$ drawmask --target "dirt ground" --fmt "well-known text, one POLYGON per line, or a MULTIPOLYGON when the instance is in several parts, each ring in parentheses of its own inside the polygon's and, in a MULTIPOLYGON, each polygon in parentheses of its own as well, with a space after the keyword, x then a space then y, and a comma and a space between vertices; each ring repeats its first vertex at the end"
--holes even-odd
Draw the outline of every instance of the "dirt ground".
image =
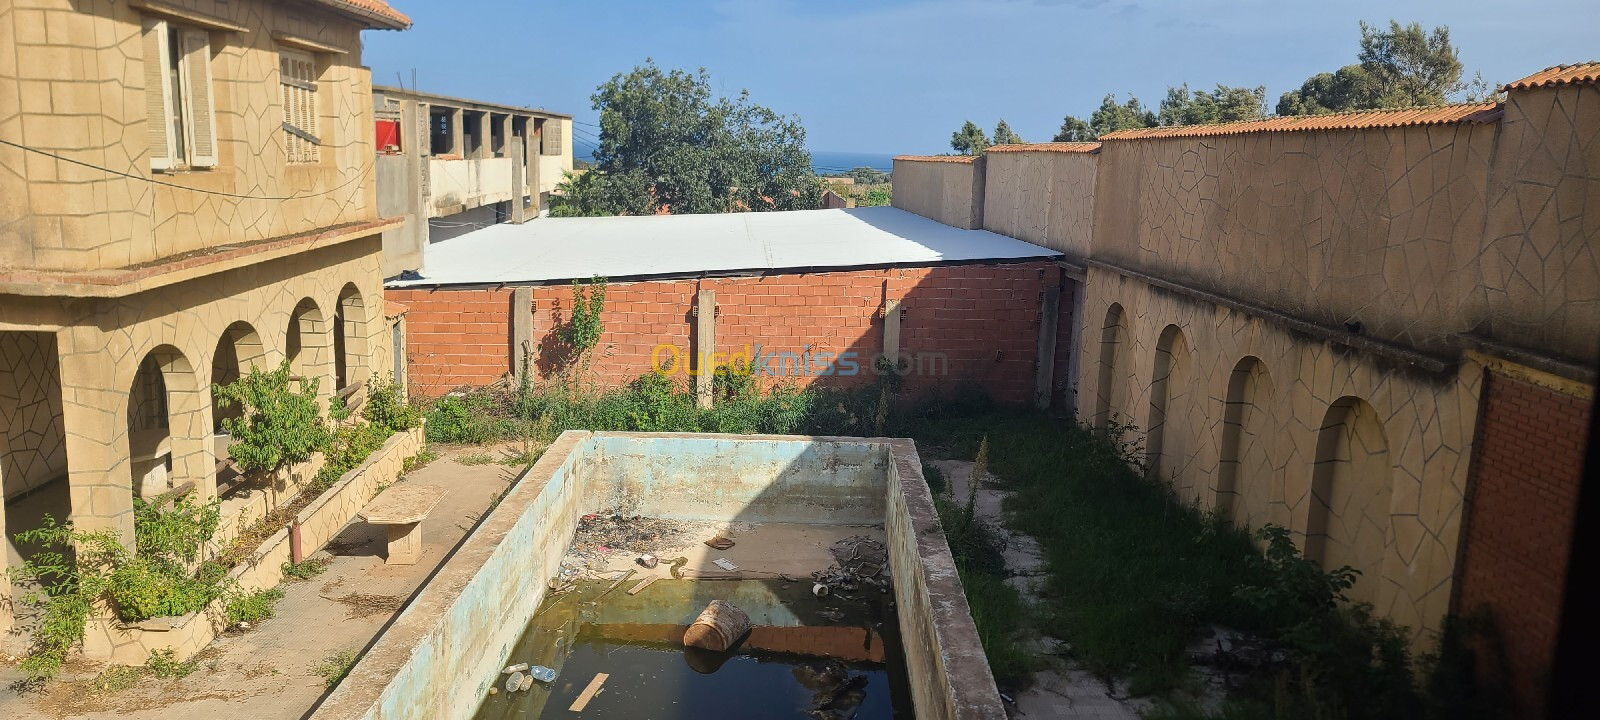
MULTIPOLYGON (((22 693, 6 688, 23 677, 12 660, 0 667, 0 716, 9 720, 68 717, 197 720, 231 717, 267 720, 302 717, 319 702, 328 689, 314 668, 337 652, 365 650, 521 470, 497 464, 463 465, 454 459, 486 452, 481 447, 443 449, 442 456, 399 482, 443 486, 449 492, 423 524, 423 552, 419 563, 409 566, 385 566, 382 555, 386 541, 384 529, 356 520, 324 550, 333 560, 324 573, 305 581, 284 583, 285 597, 278 603, 276 616, 246 631, 226 633, 200 654, 198 668, 184 679, 165 679, 95 666, 80 660, 42 691, 22 693)), ((496 457, 515 451, 508 448, 488 450, 496 457)))

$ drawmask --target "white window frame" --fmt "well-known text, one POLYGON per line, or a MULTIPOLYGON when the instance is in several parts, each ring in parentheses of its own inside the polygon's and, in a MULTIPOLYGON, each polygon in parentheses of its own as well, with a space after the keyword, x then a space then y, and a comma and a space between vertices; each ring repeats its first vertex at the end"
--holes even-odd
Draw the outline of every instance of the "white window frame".
POLYGON ((216 128, 215 87, 211 59, 210 30, 172 22, 158 17, 145 17, 143 25, 146 70, 147 116, 150 143, 149 152, 152 170, 167 172, 217 167, 219 138, 216 128))
POLYGON ((286 161, 290 164, 315 164, 321 162, 320 148, 323 143, 319 135, 318 83, 317 58, 312 53, 280 47, 279 51, 280 95, 283 112, 282 128, 284 132, 286 161))

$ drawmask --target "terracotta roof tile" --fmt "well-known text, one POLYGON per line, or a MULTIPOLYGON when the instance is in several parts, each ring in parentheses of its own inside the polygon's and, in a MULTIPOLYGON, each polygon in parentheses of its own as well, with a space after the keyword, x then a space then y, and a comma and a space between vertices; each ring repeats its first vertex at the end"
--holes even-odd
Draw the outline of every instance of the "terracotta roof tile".
POLYGON ((937 162, 971 164, 976 158, 976 156, 964 155, 942 155, 926 156, 900 155, 892 158, 896 161, 937 162))
POLYGON ((1600 61, 1556 66, 1551 67, 1509 84, 1505 86, 1504 90, 1518 90, 1568 84, 1591 84, 1600 83, 1600 61))
POLYGON ((1070 153, 1097 153, 1101 144, 1097 142, 1047 142, 1045 143, 1031 143, 998 145, 989 147, 987 152, 1047 152, 1070 153))
POLYGON ((362 17, 372 22, 372 27, 401 30, 411 27, 412 21, 408 16, 394 9, 384 0, 315 0, 320 4, 362 17))
POLYGON ((1288 116, 1210 125, 1174 126, 1114 131, 1100 137, 1102 141, 1160 138, 1195 137, 1267 132, 1319 131, 1400 127, 1465 123, 1477 124, 1497 122, 1503 112, 1497 102, 1476 103, 1340 113, 1305 116, 1288 116))

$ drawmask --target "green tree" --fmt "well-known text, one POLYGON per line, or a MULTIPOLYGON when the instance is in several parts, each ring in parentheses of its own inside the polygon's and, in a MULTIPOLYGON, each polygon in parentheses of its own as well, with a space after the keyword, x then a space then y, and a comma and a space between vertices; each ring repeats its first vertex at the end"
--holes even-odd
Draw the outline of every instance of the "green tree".
POLYGON ((1218 84, 1213 91, 1190 91, 1188 84, 1177 87, 1169 87, 1167 97, 1161 102, 1158 116, 1160 124, 1166 126, 1209 124, 1259 119, 1265 116, 1265 103, 1266 89, 1263 85, 1255 88, 1233 87, 1218 84))
POLYGON ((1090 127, 1096 137, 1119 130, 1155 127, 1158 123, 1158 117, 1156 113, 1145 108, 1136 97, 1130 96, 1126 103, 1118 104, 1114 94, 1109 94, 1104 97, 1100 107, 1093 112, 1090 119, 1090 127))
POLYGON ((1387 30, 1362 22, 1358 63, 1311 77, 1299 89, 1282 94, 1277 106, 1278 115, 1300 115, 1344 111, 1440 104, 1467 93, 1482 93, 1481 78, 1471 83, 1463 81, 1463 70, 1456 47, 1450 44, 1449 28, 1443 25, 1426 32, 1418 22, 1405 25, 1391 20, 1387 30))
POLYGON ((1066 115, 1060 129, 1053 138, 1053 142, 1086 142, 1095 140, 1097 136, 1087 122, 1073 115, 1066 115))
POLYGON ((595 169, 564 182, 553 215, 646 215, 664 207, 675 214, 806 209, 820 207, 821 195, 805 145, 805 131, 798 118, 782 115, 751 101, 746 90, 734 98, 713 98, 709 74, 702 68, 696 74, 677 69, 665 71, 650 60, 630 72, 613 76, 592 95, 593 108, 600 112, 600 145, 594 154, 595 169))
POLYGON ((853 169, 843 176, 853 178, 857 185, 868 185, 881 184, 887 182, 889 178, 889 174, 870 167, 862 166, 853 169))
POLYGON ((950 143, 953 150, 962 155, 981 155, 992 144, 981 128, 969 120, 964 123, 960 130, 952 134, 950 143))
POLYGON ((1026 142, 1012 130, 1003 118, 998 121, 993 134, 993 145, 1014 144, 1021 144, 1026 142))

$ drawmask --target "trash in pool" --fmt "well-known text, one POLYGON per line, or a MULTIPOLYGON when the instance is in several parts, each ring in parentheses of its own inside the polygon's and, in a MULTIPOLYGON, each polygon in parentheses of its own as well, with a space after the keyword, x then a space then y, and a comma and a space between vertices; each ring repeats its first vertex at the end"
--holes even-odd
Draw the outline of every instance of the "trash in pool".
POLYGON ((529 663, 518 663, 509 665, 502 670, 502 674, 509 674, 519 672, 526 672, 530 667, 529 663))
POLYGON ((830 589, 828 585, 821 583, 814 583, 812 590, 813 595, 819 598, 829 595, 830 589))
POLYGON ((627 591, 627 595, 636 595, 652 583, 658 578, 654 576, 651 576, 646 578, 627 591))
POLYGON ((718 550, 726 550, 736 545, 733 540, 721 535, 718 535, 709 540, 706 540, 704 544, 718 550))
POLYGON ((825 618, 831 622, 837 623, 842 621, 845 616, 845 612, 835 609, 825 609, 817 612, 818 615, 825 618))
POLYGON ((518 671, 511 673, 504 682, 504 687, 507 693, 520 691, 525 676, 522 672, 518 671))
POLYGON ((857 710, 865 699, 867 680, 865 676, 852 673, 844 664, 836 660, 830 660, 825 662, 796 666, 793 671, 796 680, 813 692, 811 717, 826 720, 844 720, 854 717, 857 710))
POLYGON ((723 569, 729 571, 734 571, 739 570, 737 566, 726 558, 718 558, 712 563, 723 569))
POLYGON ((548 667, 537 665, 529 667, 528 676, 531 680, 536 680, 546 683, 552 682, 556 677, 556 671, 548 667))
POLYGON ((684 632, 683 641, 685 645, 712 651, 725 651, 734 646, 751 628, 750 619, 744 611, 731 603, 721 600, 712 600, 691 625, 684 632))
POLYGON ((635 562, 639 565, 647 569, 654 568, 658 565, 659 560, 655 555, 649 554, 643 554, 636 558, 635 562))
POLYGON ((682 579, 682 568, 686 565, 688 561, 687 557, 680 556, 673 559, 670 568, 670 573, 674 579, 682 579))
POLYGON ((572 712, 581 712, 599 691, 602 685, 609 676, 607 673, 598 673, 572 704, 568 710, 572 712))

